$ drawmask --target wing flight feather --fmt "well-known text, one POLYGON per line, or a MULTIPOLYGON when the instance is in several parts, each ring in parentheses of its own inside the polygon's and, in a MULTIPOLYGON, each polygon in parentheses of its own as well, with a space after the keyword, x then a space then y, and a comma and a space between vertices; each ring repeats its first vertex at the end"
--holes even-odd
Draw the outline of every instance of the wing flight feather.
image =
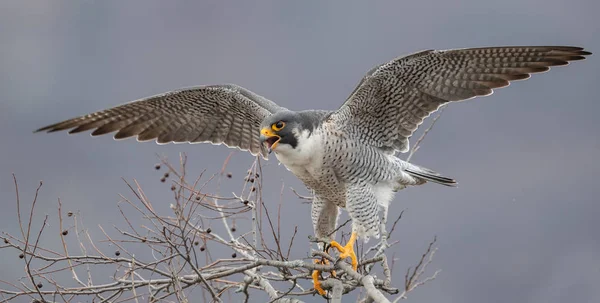
POLYGON ((157 143, 182 142, 210 142, 214 144, 222 144, 248 151, 254 155, 261 154, 265 159, 268 153, 265 147, 259 143, 259 127, 264 118, 284 108, 265 98, 237 85, 228 84, 226 85, 215 85, 186 88, 137 100, 118 106, 53 124, 40 128, 36 132, 42 131, 53 132, 71 129, 68 133, 72 134, 94 129, 91 136, 96 136, 116 132, 114 139, 123 139, 136 136, 139 141, 156 140, 157 143))
POLYGON ((408 151, 410 145, 408 140, 425 119, 442 105, 454 101, 460 101, 492 94, 494 89, 505 87, 512 81, 528 79, 531 74, 548 71, 550 67, 566 65, 571 61, 580 60, 591 54, 579 47, 561 46, 510 46, 441 50, 428 50, 397 58, 374 68, 367 73, 346 101, 329 119, 351 132, 364 142, 387 150, 408 151))

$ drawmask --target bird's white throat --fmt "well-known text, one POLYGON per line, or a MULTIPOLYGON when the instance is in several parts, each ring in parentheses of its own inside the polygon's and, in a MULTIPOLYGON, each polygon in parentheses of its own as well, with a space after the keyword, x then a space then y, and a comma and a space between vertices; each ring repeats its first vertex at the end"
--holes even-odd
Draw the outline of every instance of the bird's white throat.
POLYGON ((297 139, 297 144, 295 148, 288 144, 279 144, 274 151, 279 161, 291 170, 294 171, 293 167, 298 166, 312 166, 314 159, 319 159, 320 155, 322 152, 321 136, 319 132, 315 131, 311 134, 308 130, 301 130, 303 131, 294 130, 293 132, 297 139))

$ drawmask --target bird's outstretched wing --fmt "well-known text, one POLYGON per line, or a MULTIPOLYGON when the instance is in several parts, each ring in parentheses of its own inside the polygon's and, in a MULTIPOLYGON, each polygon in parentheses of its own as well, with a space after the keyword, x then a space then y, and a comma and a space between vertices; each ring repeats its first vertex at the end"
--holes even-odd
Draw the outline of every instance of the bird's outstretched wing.
POLYGON ((259 140, 261 123, 264 118, 284 108, 267 99, 237 85, 229 84, 186 88, 129 102, 119 106, 78 117, 40 128, 35 132, 44 131, 52 132, 70 129, 69 133, 76 133, 93 129, 92 136, 102 135, 116 131, 115 140, 136 136, 138 141, 156 140, 159 144, 174 142, 209 142, 215 144, 224 144, 228 146, 250 151, 253 155, 262 154, 266 159, 268 152, 259 140))
POLYGON ((547 71, 552 66, 566 65, 569 61, 580 60, 591 53, 578 47, 558 46, 517 46, 513 47, 494 47, 442 50, 428 50, 397 58, 373 69, 364 77, 343 105, 329 117, 330 121, 340 125, 366 143, 386 150, 406 152, 410 148, 408 140, 424 119, 444 104, 451 101, 459 101, 492 94, 493 89, 508 86, 510 81, 528 79, 530 74, 547 71))

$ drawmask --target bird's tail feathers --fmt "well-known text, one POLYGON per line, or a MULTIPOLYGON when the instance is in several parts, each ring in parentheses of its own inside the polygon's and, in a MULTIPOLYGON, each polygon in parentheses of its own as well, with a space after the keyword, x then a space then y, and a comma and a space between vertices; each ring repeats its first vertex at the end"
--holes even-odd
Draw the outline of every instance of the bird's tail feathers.
POLYGON ((405 172, 409 174, 414 177, 419 178, 431 182, 439 184, 446 186, 455 187, 459 184, 452 178, 446 177, 432 170, 412 164, 407 168, 405 168, 405 172))

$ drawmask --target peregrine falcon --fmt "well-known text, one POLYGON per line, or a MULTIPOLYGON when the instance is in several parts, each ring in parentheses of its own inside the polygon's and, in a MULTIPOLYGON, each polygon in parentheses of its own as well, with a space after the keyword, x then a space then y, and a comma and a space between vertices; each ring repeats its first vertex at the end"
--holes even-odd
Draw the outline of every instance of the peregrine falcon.
MULTIPOLYGON (((379 237, 380 211, 386 210, 396 191, 405 187, 431 182, 449 186, 457 185, 455 180, 441 175, 432 170, 401 160, 395 153, 409 151, 409 139, 424 119, 444 104, 492 94, 493 89, 508 86, 510 81, 529 79, 530 74, 548 71, 553 66, 567 65, 569 61, 580 60, 591 53, 579 47, 561 46, 506 46, 441 50, 427 50, 396 58, 369 71, 339 109, 334 111, 316 110, 292 111, 246 89, 234 84, 201 86, 181 89, 133 101, 119 106, 50 125, 36 130, 52 132, 70 129, 69 134, 93 129, 92 136, 115 132, 115 140, 136 136, 138 141, 154 140, 160 144, 171 142, 207 142, 235 147, 266 158, 273 151, 278 160, 313 192, 314 197, 311 212, 315 236, 331 240, 331 246, 339 250, 342 258, 351 257, 353 269, 358 267, 353 245, 358 238, 379 237), (333 240, 340 207, 346 209, 352 220, 352 232, 350 240, 343 246, 333 240)), ((316 271, 313 275, 316 289, 323 295, 316 271)))

